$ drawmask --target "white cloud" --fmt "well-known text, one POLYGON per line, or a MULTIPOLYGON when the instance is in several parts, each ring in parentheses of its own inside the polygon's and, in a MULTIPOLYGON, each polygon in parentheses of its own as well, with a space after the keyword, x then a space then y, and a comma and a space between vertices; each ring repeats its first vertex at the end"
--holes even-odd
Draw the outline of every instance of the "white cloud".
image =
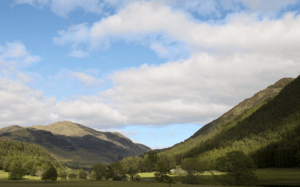
POLYGON ((126 123, 127 117, 122 115, 116 110, 103 103, 97 102, 90 102, 82 100, 76 100, 74 101, 61 101, 57 102, 55 106, 53 111, 58 111, 56 112, 52 112, 57 114, 61 119, 69 120, 74 122, 75 121, 81 124, 97 125, 97 124, 101 126, 108 126, 112 124, 118 125, 126 123))
POLYGON ((25 58, 24 62, 28 64, 29 64, 40 61, 41 57, 39 56, 33 56, 29 55, 25 58))
POLYGON ((277 0, 236 0, 239 1, 249 8, 254 11, 260 11, 258 12, 265 11, 277 11, 286 8, 287 6, 296 4, 296 3, 300 1, 296 0, 283 0, 285 1, 277 0))
POLYGON ((74 72, 66 70, 66 71, 71 78, 75 78, 79 80, 84 86, 89 87, 99 86, 100 85, 102 81, 90 75, 84 74, 86 73, 78 72, 74 72))
POLYGON ((51 11, 61 17, 67 18, 69 14, 73 11, 80 9, 87 13, 93 13, 98 15, 100 14, 107 15, 111 14, 108 12, 104 12, 105 8, 113 8, 117 12, 118 12, 128 5, 129 5, 135 2, 155 2, 156 4, 165 5, 170 7, 175 10, 185 11, 186 13, 191 12, 199 14, 197 15, 212 17, 216 16, 219 17, 222 11, 226 10, 241 11, 245 7, 251 12, 262 12, 266 13, 279 11, 285 8, 290 5, 294 5, 300 1, 298 0, 284 0, 286 1, 278 0, 228 0, 224 1, 220 0, 191 0, 187 1, 177 0, 160 0, 156 1, 148 0, 102 0, 104 1, 96 0, 84 0, 86 1, 78 0, 14 0, 10 7, 18 5, 27 4, 41 9, 46 6, 50 6, 51 11))
POLYGON ((78 0, 14 0, 12 4, 11 5, 12 7, 17 5, 20 4, 28 4, 35 7, 42 8, 47 5, 50 5, 52 12, 59 16, 66 18, 67 18, 69 13, 78 9, 81 9, 87 12, 98 14, 102 13, 102 12, 104 5, 101 1, 97 0, 84 0, 86 1, 78 0))
POLYGON ((5 66, 10 68, 15 68, 26 67, 41 60, 41 57, 39 56, 34 55, 30 55, 30 52, 27 51, 26 48, 23 43, 19 42, 13 42, 11 43, 7 41, 5 46, 0 46, 0 59, 1 59, 6 62, 6 65, 5 66))
POLYGON ((156 43, 154 43, 150 45, 150 48, 156 52, 159 56, 164 56, 168 54, 168 50, 161 45, 162 44, 156 43))
MULTIPOLYGON (((202 123, 216 118, 247 97, 251 97, 255 93, 283 77, 298 77, 300 66, 299 60, 300 36, 300 16, 289 13, 279 20, 267 19, 257 20, 257 14, 240 13, 229 16, 220 24, 211 24, 195 21, 182 11, 173 9, 162 3, 144 1, 142 2, 133 2, 114 15, 103 19, 90 26, 86 23, 72 26, 67 30, 59 32, 59 37, 52 38, 55 44, 62 45, 69 45, 74 52, 86 44, 89 51, 109 48, 110 41, 123 40, 144 42, 147 37, 151 37, 147 44, 160 55, 167 55, 171 52, 168 40, 185 43, 190 48, 190 55, 188 59, 169 62, 161 65, 143 65, 114 72, 109 78, 112 84, 111 88, 89 96, 74 96, 72 100, 57 101, 52 98, 44 98, 42 93, 28 88, 19 82, 13 82, 15 89, 20 89, 18 99, 11 88, 5 88, 1 96, 12 102, 3 104, 2 106, 10 105, 21 108, 32 107, 37 113, 30 114, 18 108, 8 108, 2 111, 1 125, 7 122, 11 114, 15 111, 22 111, 14 113, 25 123, 68 120, 83 124, 93 125, 98 128, 120 127, 131 124, 138 125, 163 125, 177 123, 202 123), (163 36, 162 41, 155 36, 163 36), (36 93, 32 97, 29 93, 36 93)), ((9 45, 0 48, 0 64, 7 64, 8 60, 22 57, 23 61, 29 55, 24 46, 16 44, 11 51, 9 45)), ((87 86, 94 86, 100 83, 97 78, 87 73, 70 71, 66 70, 68 76, 77 80, 87 86)), ((8 80, 4 79, 3 85, 9 85, 8 80)), ((60 73, 61 78, 65 78, 63 73, 60 73)))
POLYGON ((168 148, 164 146, 155 146, 150 148, 153 150, 158 149, 168 148))
MULTIPOLYGON (((90 27, 86 24, 74 25, 67 30, 59 32, 60 37, 54 37, 54 42, 61 45, 69 45, 73 48, 83 44, 88 44, 88 50, 96 50, 109 48, 110 38, 124 39, 133 41, 138 40, 141 42, 154 33, 158 36, 166 34, 166 38, 185 43, 189 48, 191 53, 202 51, 211 51, 219 53, 224 53, 242 51, 256 52, 270 54, 284 55, 290 58, 299 58, 298 50, 300 43, 300 38, 298 34, 300 31, 300 16, 295 17, 292 13, 286 14, 283 19, 275 20, 264 19, 260 21, 257 20, 257 14, 237 14, 226 19, 226 24, 218 25, 211 25, 205 22, 199 23, 194 22, 188 19, 184 13, 179 11, 172 11, 169 7, 153 2, 137 2, 129 5, 118 13, 114 15, 96 22, 90 27), (85 33, 83 37, 77 37, 81 33, 85 33)), ((165 55, 171 45, 163 45, 156 39, 152 39, 148 46, 161 55, 165 55)))
POLYGON ((88 86, 94 86, 97 81, 97 79, 91 76, 87 75, 83 73, 78 72, 74 72, 73 75, 74 77, 78 78, 79 81, 88 86))
POLYGON ((11 125, 18 125, 25 126, 37 124, 46 124, 64 120, 68 120, 85 125, 93 126, 94 125, 98 125, 102 127, 107 127, 112 124, 117 125, 125 124, 127 117, 121 115, 119 112, 105 104, 100 102, 90 102, 81 100, 71 101, 57 101, 54 97, 46 98, 41 90, 35 90, 27 86, 23 83, 19 81, 13 81, 0 77, 0 97, 2 98, 0 102, 1 107, 0 110, 0 127, 11 125))
POLYGON ((96 75, 97 75, 99 70, 92 69, 82 70, 82 72, 75 71, 71 71, 66 69, 61 69, 59 72, 52 76, 49 76, 47 81, 46 83, 48 86, 48 88, 52 88, 56 89, 60 88, 67 87, 70 89, 77 89, 79 88, 75 86, 77 85, 78 81, 82 87, 83 85, 83 90, 94 87, 100 87, 103 80, 97 78, 96 75))
POLYGON ((102 11, 104 4, 102 3, 98 0, 84 0, 86 1, 78 0, 63 0, 65 1, 57 0, 51 0, 51 4, 50 6, 52 11, 56 14, 62 17, 67 17, 69 13, 79 8, 83 9, 86 13, 87 12, 98 14, 102 13, 102 11))
POLYGON ((11 5, 12 7, 17 5, 20 4, 28 4, 32 6, 34 6, 39 8, 43 8, 44 6, 49 4, 49 0, 14 0, 12 4, 11 5))
POLYGON ((70 57, 81 58, 88 57, 89 55, 90 54, 81 50, 74 50, 70 52, 69 55, 70 57))

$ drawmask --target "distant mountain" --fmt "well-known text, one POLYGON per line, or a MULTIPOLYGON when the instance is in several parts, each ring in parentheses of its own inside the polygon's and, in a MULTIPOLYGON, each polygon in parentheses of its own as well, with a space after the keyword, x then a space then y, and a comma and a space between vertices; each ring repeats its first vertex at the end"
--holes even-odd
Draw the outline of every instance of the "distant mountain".
POLYGON ((47 125, 36 125, 24 128, 19 126, 11 126, 0 129, 0 139, 8 139, 38 144, 45 148, 56 158, 71 167, 90 167, 95 163, 109 164, 113 162, 118 161, 125 157, 138 155, 150 149, 149 147, 141 144, 135 144, 129 139, 119 133, 103 132, 97 131, 88 127, 68 121, 63 121, 47 125))
POLYGON ((283 78, 278 81, 273 85, 268 86, 266 89, 262 90, 255 94, 250 98, 246 99, 221 116, 217 119, 207 124, 201 128, 189 138, 183 142, 176 144, 172 147, 160 150, 159 153, 168 154, 175 154, 179 163, 185 153, 194 148, 201 142, 213 137, 217 134, 235 125, 240 121, 241 121, 250 115, 258 109, 264 104, 271 100, 280 93, 281 90, 292 81, 295 79, 293 78, 283 78))

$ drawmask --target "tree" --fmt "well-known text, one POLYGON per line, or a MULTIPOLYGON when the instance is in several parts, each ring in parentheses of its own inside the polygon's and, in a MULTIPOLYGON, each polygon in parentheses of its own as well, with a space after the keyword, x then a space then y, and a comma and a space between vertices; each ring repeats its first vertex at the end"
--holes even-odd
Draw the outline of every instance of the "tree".
POLYGON ((204 171, 204 164, 200 162, 198 158, 186 158, 188 159, 184 159, 181 163, 181 168, 186 171, 183 175, 182 180, 183 183, 192 184, 196 184, 200 183, 200 178, 202 176, 198 174, 205 172, 204 171))
POLYGON ((55 182, 57 180, 57 176, 58 176, 57 172, 54 166, 50 163, 49 164, 45 171, 42 175, 42 180, 46 180, 44 181, 51 180, 53 182, 55 182))
POLYGON ((106 166, 100 163, 96 163, 98 164, 94 164, 92 167, 93 171, 92 172, 92 176, 97 180, 101 180, 104 175, 105 175, 107 168, 106 166))
POLYGON ((111 173, 113 174, 112 179, 115 180, 126 180, 126 176, 127 177, 124 172, 123 169, 123 168, 120 162, 113 162, 113 163, 109 165, 110 174, 111 173))
POLYGON ((149 159, 149 155, 147 155, 149 154, 145 155, 143 160, 142 160, 140 164, 140 168, 142 172, 148 171, 149 172, 154 170, 151 170, 155 168, 155 163, 154 163, 149 159))
POLYGON ((9 171, 10 171, 9 175, 9 179, 13 180, 17 180, 22 178, 25 174, 25 170, 22 168, 22 164, 17 160, 12 160, 9 167, 9 171))
POLYGON ((86 179, 87 177, 87 173, 82 169, 81 168, 78 172, 78 178, 82 179, 86 179))
POLYGON ((76 179, 77 178, 77 174, 73 172, 69 172, 68 174, 68 178, 71 179, 76 179))
POLYGON ((170 174, 170 168, 166 167, 162 162, 158 162, 160 163, 157 163, 156 170, 158 170, 154 173, 155 177, 154 177, 156 181, 161 182, 166 182, 170 183, 172 182, 172 178, 167 174, 170 174))
POLYGON ((159 159, 157 156, 152 157, 152 160, 157 160, 156 168, 155 179, 156 180, 160 182, 166 182, 170 183, 172 182, 172 178, 167 174, 170 174, 170 170, 176 166, 176 163, 174 158, 170 156, 166 155, 160 155, 159 159))
POLYGON ((7 171, 9 171, 9 167, 12 160, 12 158, 10 157, 8 157, 3 160, 2 168, 3 166, 3 171, 9 172, 7 171))
POLYGON ((133 181, 134 181, 134 176, 138 173, 139 169, 139 162, 138 158, 140 157, 134 157, 136 158, 131 157, 127 157, 127 158, 122 159, 120 163, 121 163, 122 167, 124 172, 128 174, 130 176, 130 180, 133 181))
POLYGON ((30 174, 33 168, 35 161, 33 160, 26 160, 28 161, 24 162, 22 168, 23 166, 23 168, 26 172, 26 174, 30 174))
POLYGON ((229 172, 225 175, 221 175, 219 176, 214 175, 215 178, 224 184, 235 185, 235 186, 240 185, 255 185, 257 178, 253 170, 256 168, 253 159, 245 155, 244 152, 240 151, 234 151, 226 153, 226 156, 220 157, 218 158, 216 162, 218 167, 218 170, 226 172, 229 172))

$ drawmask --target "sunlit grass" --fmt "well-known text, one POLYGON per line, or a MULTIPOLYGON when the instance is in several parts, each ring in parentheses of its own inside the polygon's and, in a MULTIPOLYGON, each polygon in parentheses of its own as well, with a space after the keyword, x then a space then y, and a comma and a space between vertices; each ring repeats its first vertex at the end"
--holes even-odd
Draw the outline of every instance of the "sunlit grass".
MULTIPOLYGON (((164 187, 169 186, 165 183, 151 182, 144 182, 116 181, 100 181, 84 179, 62 180, 58 179, 55 183, 42 181, 40 177, 28 176, 24 176, 22 180, 8 180, 9 173, 0 170, 0 186, 11 187, 24 187, 37 186, 35 187, 44 186, 49 186, 64 187, 68 186, 81 187, 107 186, 105 187, 136 187, 140 186, 151 187, 164 187)), ((258 182, 261 184, 263 183, 274 184, 279 181, 287 184, 291 184, 300 183, 300 168, 288 168, 284 169, 272 168, 266 169, 258 169, 255 173, 258 178, 258 182)), ((205 187, 212 186, 206 184, 213 184, 214 186, 219 183, 213 178, 210 172, 204 172, 201 177, 203 182, 206 185, 190 185, 182 184, 178 182, 175 184, 171 184, 171 186, 186 187, 198 186, 205 187)), ((139 173, 142 179, 154 179, 154 172, 148 172, 146 173, 139 173)), ((175 174, 172 177, 176 178, 175 174)), ((214 173, 217 174, 223 174, 221 173, 214 173)))
POLYGON ((266 169, 259 169, 255 172, 258 179, 260 181, 299 181, 300 183, 300 168, 279 168, 281 169, 275 168, 268 168, 266 169))
POLYGON ((0 170, 0 179, 7 179, 9 175, 9 173, 7 172, 3 172, 5 171, 0 170))

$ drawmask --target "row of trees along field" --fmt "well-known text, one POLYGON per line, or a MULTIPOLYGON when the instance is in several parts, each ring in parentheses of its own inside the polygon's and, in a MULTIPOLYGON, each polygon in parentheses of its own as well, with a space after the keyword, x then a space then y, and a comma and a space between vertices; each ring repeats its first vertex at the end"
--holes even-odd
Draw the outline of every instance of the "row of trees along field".
POLYGON ((236 150, 240 150, 253 158, 254 162, 259 168, 272 167, 277 167, 282 168, 299 166, 300 162, 300 75, 296 79, 289 84, 275 97, 271 100, 261 105, 254 109, 250 109, 221 127, 219 127, 221 132, 211 138, 201 142, 188 151, 173 155, 176 159, 178 165, 185 158, 197 158, 202 161, 208 163, 208 169, 217 169, 216 159, 224 155, 229 152, 236 150))
MULTIPOLYGON (((144 156, 144 158, 138 157, 129 157, 125 158, 119 162, 115 162, 107 166, 100 163, 93 165, 93 171, 89 177, 98 180, 104 179, 121 180, 127 180, 129 175, 130 181, 139 181, 140 177, 137 173, 144 172, 151 172, 155 171, 154 175, 154 179, 159 182, 164 182, 171 183, 175 180, 179 180, 183 183, 194 184, 200 184, 203 182, 201 173, 202 173, 207 169, 207 165, 205 162, 201 162, 198 158, 187 158, 182 161, 181 166, 176 166, 175 158, 171 156, 162 154, 158 156, 156 153, 151 153, 144 156), (175 173, 175 178, 170 176, 175 173)), ((241 151, 233 151, 228 153, 224 156, 217 159, 218 167, 219 171, 229 172, 222 176, 212 173, 217 180, 224 184, 239 185, 254 185, 257 179, 253 171, 256 167, 252 158, 247 156, 241 151)))
POLYGON ((106 166, 100 163, 94 165, 91 174, 91 178, 94 178, 98 180, 105 178, 106 180, 110 179, 115 180, 127 180, 128 175, 131 181, 139 181, 140 177, 137 173, 143 172, 147 172, 156 171, 155 177, 158 181, 163 182, 163 181, 168 182, 172 181, 168 174, 170 174, 171 169, 175 168, 176 164, 175 160, 173 157, 166 155, 161 155, 158 158, 157 154, 150 154, 142 158, 137 156, 133 157, 128 157, 123 159, 119 162, 115 162, 111 164, 106 167, 106 166))
POLYGON ((58 175, 63 175, 68 168, 62 163, 58 161, 46 150, 42 147, 38 145, 32 144, 26 142, 22 142, 9 140, 0 140, 0 169, 7 172, 10 172, 9 177, 11 179, 19 179, 26 175, 37 176, 42 177, 49 169, 52 173, 54 167, 58 175))

